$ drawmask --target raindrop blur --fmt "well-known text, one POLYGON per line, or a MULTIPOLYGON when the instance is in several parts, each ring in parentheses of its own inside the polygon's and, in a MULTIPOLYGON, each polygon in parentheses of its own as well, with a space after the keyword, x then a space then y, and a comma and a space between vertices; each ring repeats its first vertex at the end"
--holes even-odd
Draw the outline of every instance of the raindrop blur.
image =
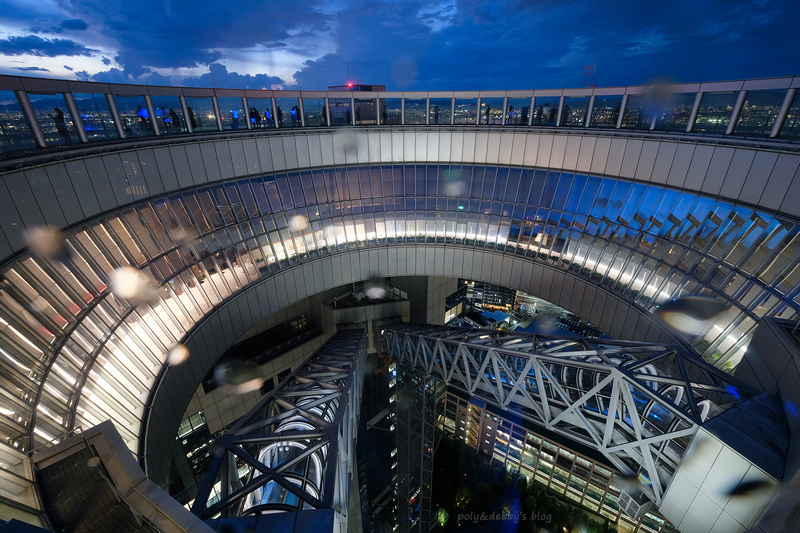
POLYGON ((24 236, 25 244, 35 253, 45 258, 62 261, 69 259, 70 255, 63 235, 58 228, 51 226, 37 226, 25 231, 24 236))
POLYGON ((784 403, 784 410, 787 415, 792 415, 790 416, 797 417, 798 415, 798 411, 794 403, 788 400, 787 399, 784 403))
POLYGON ((457 168, 452 168, 448 169, 443 172, 443 177, 445 181, 449 182, 453 182, 458 181, 461 175, 461 170, 458 166, 457 168))
POLYGON ((157 290, 148 278, 139 270, 129 266, 116 268, 110 275, 111 291, 116 296, 128 300, 131 304, 148 303, 152 303, 159 300, 157 290))
POLYGON ((93 468, 98 467, 101 463, 100 457, 94 456, 90 458, 89 458, 86 463, 88 467, 93 468))
POLYGON ((333 137, 334 145, 337 150, 343 155, 350 155, 354 157, 358 142, 358 138, 353 132, 346 130, 336 130, 333 137))
POLYGON ((167 364, 171 366, 177 365, 183 362, 188 358, 190 354, 189 349, 185 345, 178 343, 170 349, 167 358, 167 364))
POLYGON ((699 334, 710 325, 708 321, 720 314, 726 309, 727 305, 723 300, 707 296, 692 295, 670 300, 659 307, 655 314, 668 324, 677 330, 691 334, 699 334))
POLYGON ((300 232, 304 230, 309 227, 309 222, 307 218, 301 215, 296 215, 289 220, 289 227, 292 231, 296 232, 300 232))
POLYGON ((184 246, 190 244, 192 240, 192 236, 186 230, 179 226, 175 226, 177 227, 171 228, 168 232, 174 243, 178 246, 184 246))
POLYGON ((755 480, 753 481, 744 482, 732 488, 728 493, 729 496, 736 497, 749 496, 756 492, 771 486, 771 483, 765 480, 755 480))
POLYGON ((398 89, 407 89, 417 82, 418 72, 416 61, 410 57, 403 57, 396 60, 392 66, 391 73, 392 80, 398 89))
POLYGON ((233 393, 243 394, 260 389, 263 384, 263 378, 260 376, 258 367, 254 362, 239 360, 231 360, 219 364, 214 370, 214 380, 218 386, 225 386, 233 393))
POLYGON ((370 278, 365 284, 365 292, 366 296, 370 299, 381 299, 387 296, 387 285, 382 279, 378 278, 370 278))

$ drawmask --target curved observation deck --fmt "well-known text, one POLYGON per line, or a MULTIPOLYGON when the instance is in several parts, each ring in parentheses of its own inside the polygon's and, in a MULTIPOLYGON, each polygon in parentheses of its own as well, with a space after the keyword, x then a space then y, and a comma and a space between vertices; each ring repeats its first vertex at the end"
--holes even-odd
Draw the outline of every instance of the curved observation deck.
POLYGON ((163 434, 174 434, 190 396, 224 350, 260 319, 311 294, 372 276, 429 275, 474 278, 538 294, 601 326, 615 337, 656 342, 685 342, 717 366, 733 367, 742 355, 760 316, 798 317, 800 301, 800 179, 798 78, 649 87, 437 93, 378 93, 259 91, 112 85, 0 76, 3 163, 0 221, 2 366, 1 438, 22 449, 50 440, 69 430, 111 418, 152 473, 166 454, 163 434), (731 307, 717 323, 688 338, 676 338, 650 315, 663 302, 684 294, 708 294, 724 299, 731 307), (139 304, 114 297, 108 287, 112 270, 125 264, 144 270, 156 288, 152 300, 139 304), (26 248, 22 230, 44 225, 60 228, 65 234, 70 259, 62 261, 33 256, 26 248), (182 366, 166 366, 168 349, 180 340, 193 354, 182 366), (49 116, 57 106, 65 114, 62 126, 49 116), (309 220, 309 226, 291 229, 296 215, 309 220))

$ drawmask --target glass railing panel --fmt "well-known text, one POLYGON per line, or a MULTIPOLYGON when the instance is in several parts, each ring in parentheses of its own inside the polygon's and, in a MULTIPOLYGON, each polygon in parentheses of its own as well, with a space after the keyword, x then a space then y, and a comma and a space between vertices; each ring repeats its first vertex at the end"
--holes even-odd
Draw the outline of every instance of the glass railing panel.
POLYGON ((696 97, 696 93, 673 93, 666 98, 664 103, 659 106, 657 101, 653 103, 657 106, 656 130, 663 131, 685 131, 691 114, 696 97))
POLYGON ((415 99, 405 98, 405 118, 404 122, 406 125, 413 124, 426 124, 426 99, 415 99))
POLYGON ((83 127, 89 141, 108 139, 116 139, 118 136, 106 98, 104 94, 74 93, 73 95, 81 120, 83 127))
POLYGON ((247 99, 251 117, 251 122, 255 128, 274 128, 275 126, 273 112, 270 98, 259 98, 249 97, 247 99))
POLYGON ((193 131, 218 131, 216 120, 216 116, 211 97, 186 97, 187 107, 189 118, 193 131))
POLYGON ((402 98, 389 98, 387 99, 380 99, 381 124, 393 125, 397 125, 401 124, 402 114, 402 98))
POLYGON ((429 123, 433 125, 446 125, 451 124, 451 110, 452 100, 443 98, 430 98, 429 119, 429 123))
POLYGON ((647 130, 649 129, 654 115, 656 111, 649 96, 645 94, 630 95, 628 99, 621 123, 621 128, 626 129, 642 129, 647 130))
POLYGON ((535 97, 534 104, 535 111, 533 117, 532 124, 542 126, 554 126, 556 123, 558 112, 560 97, 535 97))
POLYGON ((279 127, 283 128, 298 127, 301 125, 298 98, 276 98, 276 114, 278 119, 279 127))
POLYGON ((480 124, 502 124, 503 106, 503 98, 499 97, 495 98, 488 97, 486 98, 481 98, 480 124))
POLYGON ((457 98, 455 102, 454 124, 472 125, 476 125, 477 113, 477 98, 457 98))
POLYGON ((786 94, 786 89, 767 89, 748 92, 733 132, 735 135, 752 136, 766 136, 770 134, 786 94))
POLYGON ((715 92, 705 93, 702 98, 696 119, 692 131, 700 133, 710 133, 723 134, 727 127, 738 96, 738 91, 729 91, 725 92, 715 92))
POLYGON ((151 98, 155 111, 156 119, 161 133, 165 135, 183 133, 187 131, 186 124, 179 97, 172 95, 153 95, 151 98))
POLYGON ((46 142, 49 145, 56 145, 79 142, 74 124, 62 94, 58 93, 53 94, 27 93, 46 142))
POLYGON ((303 98, 303 109, 305 124, 307 127, 322 126, 326 125, 325 111, 325 102, 324 98, 303 98))
POLYGON ((329 98, 330 108, 330 113, 331 125, 348 125, 352 124, 352 119, 351 100, 348 98, 329 98))
POLYGON ((586 114, 588 107, 589 96, 586 97, 566 97, 564 100, 564 107, 561 116, 561 126, 565 126, 580 127, 585 125, 586 114))
POLYGON ((527 125, 529 120, 531 98, 508 98, 507 104, 508 108, 506 124, 509 125, 527 125))
POLYGON ((23 114, 20 106, 13 91, 8 90, 6 91, 0 91, 0 153, 10 152, 20 150, 35 148, 35 143, 28 124, 23 114))
POLYGON ((377 123, 377 119, 376 100, 373 98, 355 98, 355 121, 356 125, 369 125, 377 123))
POLYGON ((590 127, 609 128, 615 128, 618 118, 621 106, 622 99, 622 95, 613 95, 609 96, 596 96, 592 112, 590 127))
POLYGON ((795 96, 791 105, 788 111, 787 116, 782 127, 781 126, 780 136, 786 138, 800 138, 800 91, 798 91, 795 96))
POLYGON ((245 125, 246 115, 244 112, 241 97, 217 97, 220 112, 223 130, 229 130, 246 129, 246 123, 245 125))
POLYGON ((144 96, 122 96, 114 95, 115 100, 126 137, 138 137, 155 135, 150 116, 145 103, 144 96))

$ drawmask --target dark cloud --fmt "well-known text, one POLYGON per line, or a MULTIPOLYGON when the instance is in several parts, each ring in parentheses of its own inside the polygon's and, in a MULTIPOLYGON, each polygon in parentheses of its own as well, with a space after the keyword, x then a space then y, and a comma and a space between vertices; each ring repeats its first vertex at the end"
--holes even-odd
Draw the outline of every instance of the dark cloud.
POLYGON ((67 70, 72 71, 75 70, 71 67, 67 65, 63 65, 63 69, 64 67, 67 70))
POLYGON ((113 62, 108 58, 106 57, 102 57, 102 60, 101 60, 104 65, 109 65, 113 62))
POLYGON ((46 72, 50 72, 50 70, 45 68, 35 67, 32 66, 28 67, 12 67, 13 70, 24 71, 29 71, 46 72))
POLYGON ((60 31, 67 30, 82 31, 87 30, 89 26, 84 20, 78 19, 63 20, 57 27, 60 31))
POLYGON ((251 75, 247 74, 241 74, 234 72, 229 72, 226 66, 218 63, 210 65, 213 75, 213 83, 211 72, 196 78, 185 78, 182 84, 187 86, 210 87, 214 85, 219 88, 225 88, 270 89, 273 84, 286 85, 281 78, 264 74, 251 75))
POLYGON ((10 56, 14 56, 28 54, 40 57, 73 56, 91 56, 99 50, 91 49, 73 40, 57 38, 53 39, 42 38, 34 35, 29 35, 25 36, 13 36, 6 39, 0 39, 0 54, 10 56))

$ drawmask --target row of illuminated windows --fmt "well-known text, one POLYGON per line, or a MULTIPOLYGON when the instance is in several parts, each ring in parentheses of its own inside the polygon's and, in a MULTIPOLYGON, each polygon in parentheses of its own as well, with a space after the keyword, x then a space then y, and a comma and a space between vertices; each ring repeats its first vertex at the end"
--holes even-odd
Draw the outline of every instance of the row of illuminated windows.
MULTIPOLYGON (((272 269, 331 248, 359 247, 372 243, 443 242, 503 249, 517 254, 540 255, 591 276, 597 275, 602 284, 614 284, 617 291, 627 291, 643 305, 706 286, 687 279, 681 262, 658 261, 658 246, 678 246, 655 238, 646 253, 604 239, 613 238, 613 233, 599 239, 573 229, 556 227, 562 222, 534 225, 517 220, 460 211, 457 205, 450 206, 454 213, 403 214, 400 219, 380 214, 354 214, 349 201, 332 209, 322 218, 315 210, 300 210, 313 223, 300 235, 287 229, 292 214, 274 213, 271 206, 288 206, 299 198, 286 177, 239 181, 157 200, 90 224, 72 233, 67 240, 74 257, 68 268, 63 263, 26 257, 7 269, 3 311, 4 355, 14 363, 4 368, 7 390, 18 390, 3 413, 13 420, 21 410, 29 413, 58 334, 70 333, 51 370, 40 407, 41 419, 68 426, 79 381, 94 360, 95 346, 113 346, 112 355, 101 360, 108 374, 136 393, 129 397, 105 397, 102 385, 90 389, 95 403, 138 405, 153 376, 152 366, 160 364, 168 342, 136 341, 141 330, 184 331, 216 303, 272 269), (153 313, 137 311, 127 316, 128 307, 107 292, 108 273, 115 267, 130 264, 144 267, 155 281, 171 280, 162 289, 163 297, 176 300, 153 313), (143 342, 149 354, 133 376, 128 374, 123 363, 143 342)), ((713 279, 715 286, 731 298, 741 298, 741 305, 757 315, 795 312, 784 301, 731 268, 727 276, 713 279)), ((726 342, 742 348, 756 321, 742 313, 730 322, 702 337, 709 350, 728 352, 726 342)), ((316 179, 321 176, 325 190, 333 190, 336 173, 306 174, 303 179, 317 191, 316 179)), ((376 210, 391 211, 403 205, 382 204, 376 210)), ((92 373, 90 382, 101 385, 100 377, 92 373)), ((787 268, 797 262, 796 251, 787 268)), ((426 167, 415 168, 415 177, 426 167)))
POLYGON ((612 128, 738 135, 742 136, 800 138, 800 100, 793 89, 765 89, 761 90, 696 93, 661 93, 657 91, 632 95, 527 97, 419 98, 348 98, 249 97, 154 95, 119 95, 96 93, 42 93, 0 90, 0 152, 10 152, 48 146, 104 140, 199 132, 350 125, 501 125, 612 128))
MULTIPOLYGON (((500 417, 496 423, 505 430, 498 429, 495 435, 488 433, 477 438, 494 437, 492 444, 492 458, 510 471, 519 472, 530 480, 534 480, 571 499, 580 505, 604 516, 615 522, 623 522, 634 531, 674 531, 673 527, 662 517, 649 513, 637 523, 622 513, 617 502, 620 490, 611 484, 614 472, 591 460, 539 435, 532 433, 500 417)), ((455 436, 463 435, 465 431, 463 422, 457 414, 468 410, 471 415, 489 417, 488 413, 476 408, 466 409, 471 405, 466 401, 448 392, 445 403, 445 415, 440 415, 437 428, 455 436)), ((477 442, 474 438, 465 440, 472 448, 477 448, 477 442)), ((471 422, 469 426, 480 426, 479 422, 471 422)))

